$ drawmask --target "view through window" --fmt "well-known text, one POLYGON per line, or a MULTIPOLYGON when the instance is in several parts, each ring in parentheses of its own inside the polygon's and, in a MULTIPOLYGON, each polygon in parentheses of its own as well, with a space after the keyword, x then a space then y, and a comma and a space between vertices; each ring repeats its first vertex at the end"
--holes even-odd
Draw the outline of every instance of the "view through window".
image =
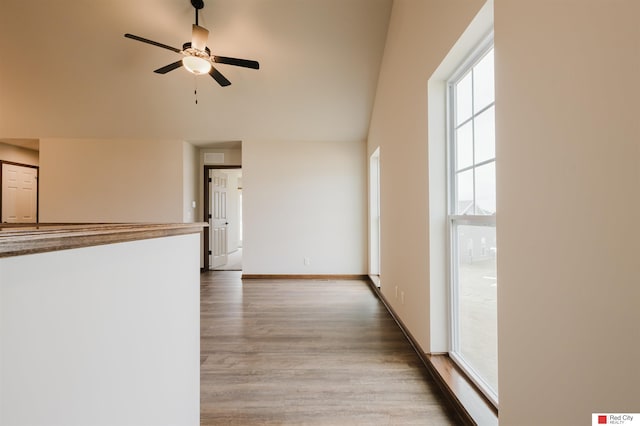
POLYGON ((451 301, 451 356, 468 374, 491 400, 497 403, 498 393, 497 354, 497 334, 496 213, 494 60, 493 45, 489 42, 466 62, 449 82, 449 202, 451 301))

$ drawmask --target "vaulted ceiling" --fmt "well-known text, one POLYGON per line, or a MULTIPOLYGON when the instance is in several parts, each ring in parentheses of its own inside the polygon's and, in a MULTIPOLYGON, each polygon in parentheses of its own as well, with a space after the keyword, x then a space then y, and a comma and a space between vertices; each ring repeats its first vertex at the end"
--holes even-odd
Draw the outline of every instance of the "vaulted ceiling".
POLYGON ((0 10, 0 138, 131 138, 188 140, 197 144, 251 139, 337 141, 362 140, 366 138, 384 46, 392 0, 206 0, 198 22, 211 31, 208 44, 213 54, 259 60, 261 67, 258 71, 225 65, 217 67, 233 84, 228 87, 219 87, 208 75, 195 77, 181 68, 162 76, 152 71, 177 60, 178 56, 170 51, 125 38, 123 33, 131 33, 180 48, 184 42, 190 41, 194 12, 189 0, 1 0, 0 10))

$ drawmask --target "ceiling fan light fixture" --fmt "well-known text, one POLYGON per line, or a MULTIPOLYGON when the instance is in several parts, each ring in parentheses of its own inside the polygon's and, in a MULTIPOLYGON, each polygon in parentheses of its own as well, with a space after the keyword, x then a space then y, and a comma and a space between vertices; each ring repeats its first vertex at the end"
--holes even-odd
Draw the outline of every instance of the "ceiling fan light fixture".
POLYGON ((190 72, 196 75, 206 74, 210 71, 212 66, 209 60, 196 56, 185 56, 182 60, 184 67, 190 72))
POLYGON ((205 28, 198 25, 198 11, 204 7, 204 0, 190 0, 195 10, 195 23, 192 27, 192 40, 185 43, 181 49, 128 33, 124 34, 125 38, 131 39, 165 49, 173 52, 182 56, 181 59, 169 64, 154 70, 154 73, 161 74, 165 74, 181 67, 184 66, 187 71, 195 75, 209 74, 222 88, 228 86, 232 83, 214 67, 214 63, 221 64, 230 65, 252 69, 260 69, 258 61, 212 55, 210 49, 206 45, 208 39, 209 31, 205 28))

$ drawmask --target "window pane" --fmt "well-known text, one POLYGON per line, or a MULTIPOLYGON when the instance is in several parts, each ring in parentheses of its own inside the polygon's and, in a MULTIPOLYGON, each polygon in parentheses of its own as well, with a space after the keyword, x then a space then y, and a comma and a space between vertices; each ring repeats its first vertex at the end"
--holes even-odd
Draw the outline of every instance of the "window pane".
POLYGON ((470 71, 455 87, 456 97, 455 95, 456 109, 456 125, 463 122, 472 116, 472 75, 470 71))
POLYGON ((459 170, 471 166, 473 163, 473 143, 472 122, 469 122, 456 130, 456 156, 457 170, 459 170))
POLYGON ((454 86, 450 93, 452 106, 448 113, 455 117, 447 117, 452 129, 449 133, 449 152, 455 157, 450 165, 453 169, 450 175, 451 217, 450 238, 453 243, 449 254, 451 275, 451 357, 479 386, 492 401, 497 402, 498 381, 497 372, 497 320, 496 237, 495 219, 496 207, 496 181, 494 52, 492 46, 486 46, 485 53, 475 65, 469 66, 477 57, 471 57, 454 75, 464 75, 454 86), (462 220, 455 215, 466 216, 462 220))
POLYGON ((495 158, 495 107, 491 107, 479 115, 474 119, 475 129, 475 164, 495 158))
POLYGON ((491 215, 496 213, 496 189, 495 166, 495 162, 491 162, 491 163, 475 168, 475 186, 476 210, 476 214, 481 215, 491 215))
POLYGON ((456 214, 462 215, 467 214, 474 214, 473 207, 473 169, 462 172, 456 174, 457 180, 456 192, 457 196, 456 205, 456 214))
POLYGON ((496 262, 496 236, 495 227, 457 225, 458 260, 457 265, 458 287, 456 306, 458 322, 458 346, 455 350, 493 389, 497 393, 498 386, 497 375, 497 285, 496 262))
POLYGON ((474 111, 476 112, 494 102, 494 58, 493 49, 491 49, 477 65, 473 68, 474 80, 473 84, 474 102, 474 111))

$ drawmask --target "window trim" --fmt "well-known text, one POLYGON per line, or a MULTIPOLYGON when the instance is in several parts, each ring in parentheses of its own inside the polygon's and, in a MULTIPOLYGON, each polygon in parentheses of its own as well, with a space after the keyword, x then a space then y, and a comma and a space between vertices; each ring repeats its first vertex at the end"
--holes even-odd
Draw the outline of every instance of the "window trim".
MULTIPOLYGON (((498 403, 498 395, 476 370, 453 350, 459 348, 457 303, 458 297, 458 275, 456 265, 456 254, 458 249, 457 238, 457 225, 466 225, 496 227, 496 215, 459 215, 457 209, 456 181, 458 173, 476 168, 485 164, 496 163, 496 157, 475 163, 475 146, 474 149, 473 162, 470 166, 457 170, 454 138, 456 130, 495 105, 495 101, 475 112, 467 119, 457 124, 455 122, 456 108, 454 87, 479 63, 490 50, 494 48, 494 35, 492 30, 471 52, 460 64, 446 82, 446 160, 447 174, 446 189, 447 199, 447 260, 449 303, 449 354, 451 359, 467 374, 469 378, 488 399, 497 407, 498 403)), ((474 203, 476 198, 474 173, 473 183, 474 203)))

